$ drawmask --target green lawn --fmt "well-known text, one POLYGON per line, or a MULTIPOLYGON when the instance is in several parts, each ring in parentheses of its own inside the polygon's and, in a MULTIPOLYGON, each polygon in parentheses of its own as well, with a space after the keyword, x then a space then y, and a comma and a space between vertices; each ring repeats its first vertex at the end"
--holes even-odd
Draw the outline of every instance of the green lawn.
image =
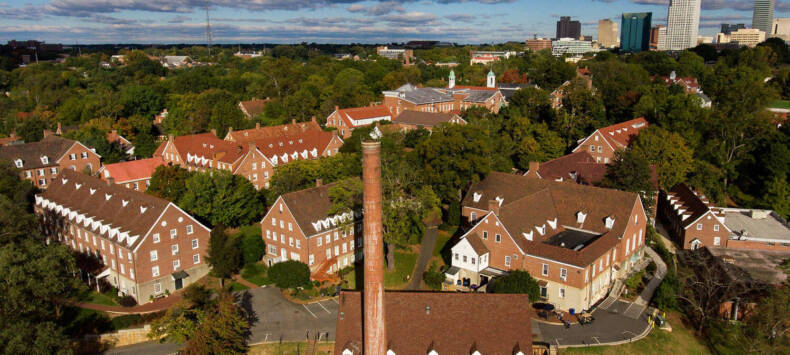
POLYGON ((266 285, 271 283, 267 276, 267 269, 265 265, 258 263, 256 264, 250 264, 245 266, 242 270, 241 275, 245 280, 255 284, 259 286, 266 285))
POLYGON ((225 286, 232 292, 236 292, 250 289, 247 286, 234 281, 227 285, 225 286))
POLYGON ((790 101, 786 100, 779 100, 770 104, 769 107, 774 108, 790 109, 790 101))
POLYGON ((117 306, 118 304, 112 296, 112 295, 106 293, 102 294, 95 291, 90 291, 90 292, 80 297, 79 300, 81 302, 91 303, 96 304, 112 306, 117 306))
POLYGON ((443 231, 440 231, 437 236, 437 239, 433 254, 434 257, 441 257, 441 252, 447 243, 451 238, 452 237, 452 233, 447 233, 443 231))
POLYGON ((591 354, 612 355, 635 354, 678 354, 676 355, 697 354, 704 355, 711 354, 705 344, 694 336, 691 329, 685 327, 678 319, 677 315, 670 315, 670 323, 673 328, 672 332, 656 329, 652 330, 648 336, 640 340, 633 343, 616 346, 610 346, 562 349, 559 354, 591 354))
POLYGON ((389 289, 401 289, 409 282, 406 279, 407 275, 411 275, 414 269, 418 255, 417 254, 404 251, 395 251, 395 270, 391 271, 385 271, 385 287, 389 289))

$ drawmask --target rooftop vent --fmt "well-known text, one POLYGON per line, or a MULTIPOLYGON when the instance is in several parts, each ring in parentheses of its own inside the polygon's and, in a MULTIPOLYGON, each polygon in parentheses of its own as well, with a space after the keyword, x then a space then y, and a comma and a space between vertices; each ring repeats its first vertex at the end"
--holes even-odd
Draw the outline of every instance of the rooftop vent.
POLYGON ((616 219, 612 216, 610 216, 605 219, 605 225, 607 229, 611 229, 613 227, 615 220, 616 219))
POLYGON ((576 215, 577 215, 577 223, 581 223, 580 224, 585 222, 587 215, 587 214, 582 211, 578 211, 576 215))

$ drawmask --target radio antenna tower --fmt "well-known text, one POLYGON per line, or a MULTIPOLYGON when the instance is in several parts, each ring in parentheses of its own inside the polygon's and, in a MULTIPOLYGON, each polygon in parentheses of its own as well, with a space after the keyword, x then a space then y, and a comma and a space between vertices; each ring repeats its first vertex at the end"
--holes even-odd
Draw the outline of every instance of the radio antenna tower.
POLYGON ((210 23, 209 10, 209 2, 210 1, 206 0, 206 32, 208 48, 208 53, 209 59, 210 61, 211 55, 212 38, 211 31, 210 23))

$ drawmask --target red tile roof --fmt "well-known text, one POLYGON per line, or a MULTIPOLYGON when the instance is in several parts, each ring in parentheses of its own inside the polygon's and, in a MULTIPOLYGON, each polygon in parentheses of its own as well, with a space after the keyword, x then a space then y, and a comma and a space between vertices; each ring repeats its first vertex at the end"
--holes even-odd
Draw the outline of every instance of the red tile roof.
POLYGON ((714 210, 709 200, 702 194, 695 192, 688 186, 681 183, 668 192, 667 196, 670 200, 670 205, 677 206, 676 210, 681 216, 682 223, 685 229, 699 218, 708 212, 714 212, 715 215, 719 215, 718 210, 714 210), (687 219, 682 218, 683 215, 688 215, 687 219))
POLYGON ((284 155, 288 154, 287 161, 302 159, 313 159, 320 158, 332 140, 333 139, 341 139, 332 132, 310 130, 298 134, 259 139, 254 140, 256 146, 261 153, 272 161, 272 163, 279 164, 283 162, 284 155), (278 157, 276 163, 271 158, 276 155, 278 157))
POLYGON ((348 127, 356 127, 357 125, 353 124, 352 120, 361 120, 378 118, 383 117, 387 117, 387 120, 391 120, 392 116, 387 107, 382 105, 376 105, 378 106, 373 106, 339 109, 336 111, 341 118, 345 121, 348 127))
MULTIPOLYGON (((244 156, 248 148, 246 144, 239 144, 219 139, 211 133, 198 134, 174 137, 173 142, 183 162, 188 162, 187 154, 193 156, 204 157, 207 159, 214 159, 215 155, 218 161, 225 163, 232 164, 240 158, 244 156)), ((154 156, 161 156, 168 142, 163 142, 154 154, 154 156)))
POLYGON ((158 166, 165 165, 165 164, 161 156, 151 158, 104 165, 102 169, 101 175, 103 179, 112 178, 114 179, 116 183, 121 183, 150 178, 158 166))
POLYGON ((582 267, 586 266, 615 246, 624 232, 633 208, 639 201, 638 195, 634 193, 542 179, 538 179, 505 173, 492 172, 486 179, 472 185, 463 201, 463 206, 489 211, 489 200, 502 199, 498 217, 521 249, 526 253, 582 267), (563 226, 602 234, 579 251, 543 243, 549 238, 565 230, 563 226), (610 216, 615 218, 612 228, 606 228, 605 219, 610 216), (583 223, 578 223, 577 214, 580 210, 587 215, 583 223), (533 232, 533 241, 528 240, 521 234, 533 232), (546 228, 542 237, 536 227, 546 228), (552 228, 549 222, 556 219, 556 228, 552 228), (478 201, 473 198, 479 194, 478 201))
POLYGON ((23 164, 22 169, 32 169, 53 166, 57 166, 58 162, 73 145, 80 142, 67 139, 54 135, 43 137, 42 141, 22 144, 13 144, 0 147, 0 160, 5 160, 13 162, 20 158, 23 164), (46 164, 41 160, 45 155, 48 161, 46 164))
POLYGON ((315 121, 310 121, 306 122, 294 123, 275 126, 256 126, 256 128, 236 131, 229 131, 224 140, 240 142, 247 142, 262 139, 297 134, 313 130, 322 131, 321 127, 315 121))
POLYGON ((267 99, 254 99, 247 101, 241 101, 239 104, 243 111, 248 117, 252 118, 264 112, 265 105, 271 100, 267 99))
POLYGON ((538 170, 540 177, 546 179, 555 179, 570 180, 584 184, 595 185, 601 181, 606 174, 607 166, 603 164, 596 163, 595 159, 586 151, 580 151, 578 152, 563 156, 540 164, 538 170))
POLYGON ((118 143, 125 146, 127 145, 131 145, 131 142, 127 140, 127 139, 117 133, 117 131, 113 130, 111 131, 106 133, 106 138, 109 143, 111 143, 120 142, 118 143))
MULTIPOLYGON (((531 308, 528 296, 511 294, 415 292, 404 292, 386 291, 384 295, 385 322, 388 348, 398 354, 426 354, 433 350, 440 354, 471 354, 476 350, 483 354, 514 354, 520 351, 525 354, 532 353, 531 308)), ((335 347, 335 354, 340 354, 347 348, 354 354, 361 354, 363 347, 362 300, 360 292, 344 291, 340 295, 335 347)))
POLYGON ((633 136, 637 135, 640 130, 645 128, 648 126, 648 122, 642 117, 623 122, 610 126, 598 129, 598 130, 612 146, 615 149, 624 148, 628 146, 633 136))
POLYGON ((409 110, 405 110, 391 121, 395 124, 403 124, 427 127, 429 128, 442 123, 452 123, 453 121, 466 122, 459 116, 452 113, 442 113, 428 112, 409 110))

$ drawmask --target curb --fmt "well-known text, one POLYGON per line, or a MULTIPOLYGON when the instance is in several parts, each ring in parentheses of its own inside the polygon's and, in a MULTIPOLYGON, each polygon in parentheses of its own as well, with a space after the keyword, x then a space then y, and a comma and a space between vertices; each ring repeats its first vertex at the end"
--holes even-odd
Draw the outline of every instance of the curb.
POLYGON ((626 344, 631 343, 638 341, 642 339, 650 333, 652 327, 648 324, 645 330, 640 334, 632 338, 625 340, 616 341, 612 342, 595 344, 583 344, 561 345, 557 347, 561 349, 564 348, 580 348, 587 347, 610 346, 614 346, 626 344))

